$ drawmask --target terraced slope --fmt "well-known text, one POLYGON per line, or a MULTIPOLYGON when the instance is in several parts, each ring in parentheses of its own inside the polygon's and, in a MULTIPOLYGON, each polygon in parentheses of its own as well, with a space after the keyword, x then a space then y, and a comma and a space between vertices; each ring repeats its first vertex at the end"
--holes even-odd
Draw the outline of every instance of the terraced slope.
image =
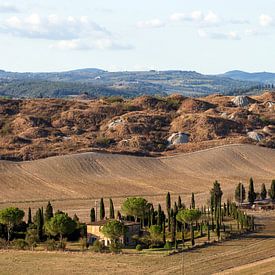
POLYGON ((167 192, 184 194, 189 196, 190 192, 196 192, 198 198, 204 199, 215 179, 221 181, 225 195, 231 194, 236 184, 240 180, 247 182, 252 175, 257 185, 264 183, 269 184, 275 176, 275 150, 251 145, 230 145, 187 154, 181 154, 171 157, 154 158, 107 154, 87 153, 55 157, 33 161, 16 163, 14 162, 0 161, 0 202, 19 201, 31 201, 51 199, 67 199, 109 197, 122 197, 132 195, 162 195, 167 192))

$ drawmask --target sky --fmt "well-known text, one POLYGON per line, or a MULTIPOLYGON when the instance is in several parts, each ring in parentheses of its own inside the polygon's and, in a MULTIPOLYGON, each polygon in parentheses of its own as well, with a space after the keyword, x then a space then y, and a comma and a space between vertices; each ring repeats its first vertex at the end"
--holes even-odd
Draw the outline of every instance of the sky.
POLYGON ((45 1, 33 0, 0 0, 0 69, 19 72, 28 71, 36 72, 43 71, 63 71, 82 68, 99 68, 111 71, 140 70, 170 70, 174 69, 196 71, 209 74, 215 74, 237 69, 251 72, 260 71, 275 71, 275 0, 143 0, 49 0, 45 1))

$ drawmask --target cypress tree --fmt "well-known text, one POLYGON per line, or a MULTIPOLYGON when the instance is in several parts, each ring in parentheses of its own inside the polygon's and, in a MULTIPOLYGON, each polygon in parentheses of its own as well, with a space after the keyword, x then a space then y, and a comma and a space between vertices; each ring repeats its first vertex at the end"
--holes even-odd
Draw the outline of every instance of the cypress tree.
POLYGON ((181 201, 181 196, 178 196, 178 209, 182 209, 183 208, 182 199, 181 201))
POLYGON ((171 238, 172 243, 174 243, 176 239, 176 217, 174 212, 172 208, 171 210, 171 214, 170 212, 171 218, 171 224, 172 236, 172 240, 171 238))
POLYGON ((165 215, 163 211, 163 224, 162 226, 163 240, 164 245, 166 242, 166 232, 165 219, 165 215))
POLYGON ((43 239, 43 228, 44 224, 43 213, 41 208, 39 208, 36 213, 35 218, 35 223, 37 231, 37 236, 39 241, 42 241, 43 239))
POLYGON ((110 216, 109 214, 110 218, 110 219, 114 219, 115 218, 115 214, 113 202, 111 198, 110 199, 110 203, 109 201, 110 205, 110 216))
POLYGON ((244 203, 243 202, 245 199, 245 189, 242 183, 239 183, 236 188, 235 191, 235 198, 236 202, 240 203, 244 203))
POLYGON ((168 191, 166 198, 166 206, 168 218, 168 231, 171 232, 171 199, 170 194, 168 191))
POLYGON ((250 178, 249 188, 248 195, 248 200, 250 204, 253 204, 256 198, 256 194, 254 190, 254 183, 252 178, 250 178))
POLYGON ((103 220, 105 217, 105 210, 104 201, 102 197, 100 200, 100 220, 103 220))
POLYGON ((117 211, 117 215, 116 216, 118 220, 122 220, 122 216, 120 212, 121 211, 117 211))
POLYGON ((28 225, 32 224, 32 214, 31 209, 29 206, 28 213, 28 225))
POLYGON ((93 207, 90 211, 90 222, 95 222, 96 220, 95 210, 93 207))
POLYGON ((269 191, 269 195, 271 200, 274 201, 275 201, 275 180, 272 180, 271 187, 269 191))
POLYGON ((158 204, 158 208, 157 219, 157 224, 158 226, 162 226, 162 211, 161 206, 162 205, 158 204))
POLYGON ((263 183, 261 187, 261 199, 264 200, 265 200, 267 196, 267 192, 265 184, 263 183))
POLYGON ((195 198, 194 193, 192 193, 191 200, 191 208, 194 209, 195 209, 195 198))
POLYGON ((45 215, 44 217, 45 221, 46 222, 52 218, 53 216, 53 208, 49 200, 46 208, 45 215))

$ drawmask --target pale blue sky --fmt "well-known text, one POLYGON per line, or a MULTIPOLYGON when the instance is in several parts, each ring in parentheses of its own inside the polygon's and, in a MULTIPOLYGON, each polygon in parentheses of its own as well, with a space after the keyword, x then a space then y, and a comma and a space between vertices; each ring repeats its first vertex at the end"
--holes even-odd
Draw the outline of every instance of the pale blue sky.
POLYGON ((5 1, 0 0, 0 51, 1 69, 16 71, 59 71, 79 68, 94 67, 115 71, 120 70, 140 70, 157 69, 162 70, 171 69, 194 70, 204 73, 219 73, 234 69, 238 69, 250 71, 275 71, 275 0, 140 0, 54 0, 41 1, 27 0, 13 0, 5 1))

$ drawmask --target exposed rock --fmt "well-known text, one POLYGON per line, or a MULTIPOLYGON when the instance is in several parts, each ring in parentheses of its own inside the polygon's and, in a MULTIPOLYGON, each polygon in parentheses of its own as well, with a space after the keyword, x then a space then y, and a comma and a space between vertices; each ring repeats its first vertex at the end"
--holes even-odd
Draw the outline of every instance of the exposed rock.
POLYGON ((249 138, 255 141, 259 141, 258 142, 264 139, 264 136, 262 134, 258 133, 255 131, 250 131, 252 132, 248 132, 247 135, 249 138))
POLYGON ((241 107, 245 107, 249 105, 251 102, 252 104, 252 99, 246 96, 237 96, 233 98, 232 101, 236 106, 241 107))
POLYGON ((166 140, 168 141, 170 145, 183 144, 188 143, 189 141, 189 137, 190 135, 186 133, 185 133, 177 132, 179 133, 174 133, 166 140))
POLYGON ((109 123, 108 126, 109 130, 111 128, 113 128, 124 123, 124 120, 120 118, 117 119, 109 123))
POLYGON ((275 126, 273 125, 267 125, 269 126, 265 126, 262 131, 267 134, 270 135, 275 135, 275 126))

